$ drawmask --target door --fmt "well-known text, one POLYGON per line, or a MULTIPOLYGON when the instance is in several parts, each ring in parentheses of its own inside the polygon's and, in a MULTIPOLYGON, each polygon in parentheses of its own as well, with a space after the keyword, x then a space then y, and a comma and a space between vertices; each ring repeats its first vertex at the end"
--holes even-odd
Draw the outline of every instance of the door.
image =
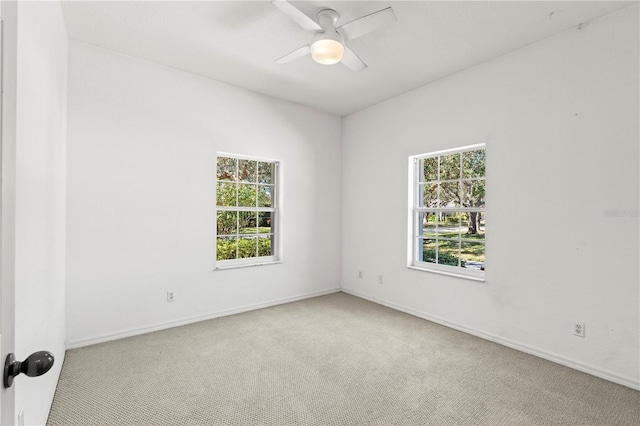
MULTIPOLYGON (((0 4, 0 92, 0 182, 1 186, 0 195, 0 345, 0 361, 3 367, 8 354, 14 352, 14 324, 15 320, 14 303, 15 275, 15 170, 16 161, 15 152, 16 131, 17 27, 17 2, 2 2, 0 4)), ((15 421, 15 400, 14 387, 7 389, 0 385, 0 420, 2 425, 13 425, 15 421)))
MULTIPOLYGON (((3 73, 2 69, 3 35, 2 5, 0 2, 0 153, 2 150, 2 98, 2 77, 3 73)), ((4 358, 4 353, 2 349, 2 325, 3 323, 2 318, 4 310, 2 305, 5 298, 2 297, 4 290, 2 275, 2 250, 0 250, 0 359, 4 358)), ((4 399, 0 392, 0 422, 2 419, 2 402, 4 399)), ((2 208, 1 195, 0 198, 0 225, 2 221, 2 208)), ((2 169, 1 160, 0 162, 0 188, 2 187, 1 182, 2 169)), ((2 235, 1 226, 0 227, 0 240, 2 235)))

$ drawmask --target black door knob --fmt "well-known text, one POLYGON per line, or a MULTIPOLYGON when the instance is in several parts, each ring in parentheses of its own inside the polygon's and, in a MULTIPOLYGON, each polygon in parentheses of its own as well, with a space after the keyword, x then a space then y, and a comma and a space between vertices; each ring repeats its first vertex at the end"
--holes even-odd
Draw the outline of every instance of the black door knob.
POLYGON ((8 354, 5 362, 3 379, 4 387, 7 388, 11 387, 13 382, 14 377, 22 373, 30 377, 36 377, 44 374, 51 369, 54 363, 54 357, 49 351, 39 351, 32 354, 23 361, 16 361, 13 353, 8 354))

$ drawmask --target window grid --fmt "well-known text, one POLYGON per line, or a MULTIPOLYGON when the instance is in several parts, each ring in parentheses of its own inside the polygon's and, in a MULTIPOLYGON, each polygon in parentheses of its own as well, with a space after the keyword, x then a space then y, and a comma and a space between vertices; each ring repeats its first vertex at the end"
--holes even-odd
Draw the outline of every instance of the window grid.
POLYGON ((274 161, 222 155, 217 156, 216 190, 216 215, 217 219, 216 230, 216 261, 229 265, 238 264, 256 264, 277 260, 278 211, 277 206, 277 190, 278 162, 274 161))
POLYGON ((484 267, 485 197, 485 145, 481 144, 468 147, 417 156, 413 160, 413 234, 413 253, 411 265, 426 269, 456 270, 466 275, 483 276, 484 267), (464 233, 465 220, 469 229, 464 233))

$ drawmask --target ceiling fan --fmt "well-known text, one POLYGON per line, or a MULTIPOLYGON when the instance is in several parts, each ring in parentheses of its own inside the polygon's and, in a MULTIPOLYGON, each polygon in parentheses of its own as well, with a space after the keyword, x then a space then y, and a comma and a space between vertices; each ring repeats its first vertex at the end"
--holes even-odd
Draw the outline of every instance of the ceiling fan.
POLYGON ((335 64, 341 62, 353 71, 361 71, 368 66, 345 44, 345 40, 351 40, 371 32, 396 21, 396 17, 391 7, 386 8, 359 18, 340 26, 335 27, 340 15, 332 9, 326 9, 319 11, 316 22, 286 0, 276 0, 271 3, 304 29, 315 33, 312 42, 276 60, 279 65, 292 61, 308 54, 318 63, 328 65, 335 64))

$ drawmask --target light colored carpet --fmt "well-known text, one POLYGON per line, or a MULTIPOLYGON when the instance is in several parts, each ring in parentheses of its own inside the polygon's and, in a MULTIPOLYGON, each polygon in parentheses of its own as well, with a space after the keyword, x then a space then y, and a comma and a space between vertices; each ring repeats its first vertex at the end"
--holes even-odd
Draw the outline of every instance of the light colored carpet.
POLYGON ((479 425, 638 425, 640 421, 640 392, 342 293, 316 298, 68 351, 48 422, 53 425, 479 425))

